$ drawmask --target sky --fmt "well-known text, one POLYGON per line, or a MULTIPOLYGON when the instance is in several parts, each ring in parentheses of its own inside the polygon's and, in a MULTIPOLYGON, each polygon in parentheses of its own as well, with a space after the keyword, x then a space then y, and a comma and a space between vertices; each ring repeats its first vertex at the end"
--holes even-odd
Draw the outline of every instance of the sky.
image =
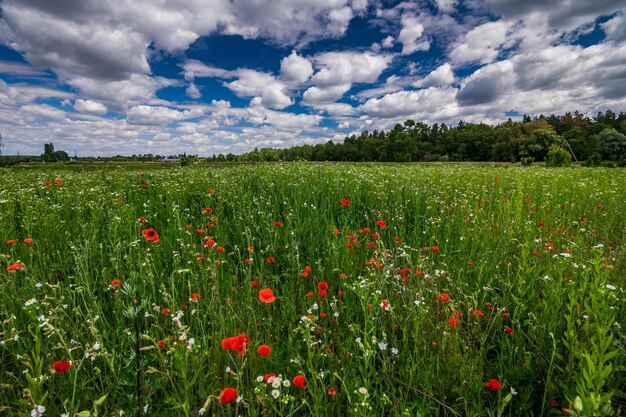
POLYGON ((336 141, 365 130, 388 129, 408 119, 430 123, 484 122, 494 124, 526 114, 562 114, 578 110, 591 116, 607 110, 626 111, 626 3, 622 0, 425 0, 421 1, 345 0, 1 0, 0 5, 0 129, 3 154, 40 155, 46 142, 73 156, 102 156, 142 154, 237 154, 266 146, 277 148, 336 141))

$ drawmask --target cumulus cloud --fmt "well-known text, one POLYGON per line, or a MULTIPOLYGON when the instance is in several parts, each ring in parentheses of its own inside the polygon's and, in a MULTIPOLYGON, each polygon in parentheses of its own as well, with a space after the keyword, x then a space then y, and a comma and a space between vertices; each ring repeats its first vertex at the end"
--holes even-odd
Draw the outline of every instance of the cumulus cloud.
POLYGON ((100 80, 87 77, 71 77, 67 82, 71 85, 77 88, 85 95, 95 100, 106 104, 118 111, 123 111, 130 106, 149 101, 155 97, 155 92, 161 88, 177 84, 177 82, 172 80, 140 74, 132 74, 128 79, 113 81, 100 80))
POLYGON ((372 98, 358 108, 370 117, 389 118, 399 119, 409 117, 416 117, 421 120, 434 120, 441 119, 445 120, 457 113, 455 97, 457 90, 453 88, 440 88, 430 87, 430 88, 414 91, 404 91, 388 94, 380 98, 372 98))
POLYGON ((127 113, 127 119, 128 123, 133 124, 153 126, 164 126, 178 120, 201 116, 203 112, 198 109, 183 111, 183 112, 163 106, 153 106, 139 105, 131 108, 127 113))
POLYGON ((510 24, 504 21, 497 21, 495 22, 489 22, 476 27, 467 33, 453 48, 450 54, 451 61, 456 64, 462 64, 474 62, 479 62, 483 64, 493 62, 498 56, 500 47, 506 42, 506 34, 510 24))
POLYGON ((384 48, 389 48, 393 46, 394 40, 393 36, 386 36, 381 43, 381 46, 384 48))
POLYGON ((28 104, 22 106, 19 110, 20 114, 24 116, 29 119, 32 118, 57 119, 65 119, 65 112, 51 106, 43 104, 28 104))
POLYGON ((281 60, 280 77, 287 82, 293 82, 297 84, 301 84, 307 81, 313 75, 313 66, 309 60, 301 56, 294 50, 290 55, 281 60))
POLYGON ((460 104, 465 106, 489 103, 506 94, 511 90, 515 81, 513 65, 511 61, 506 60, 488 65, 476 71, 463 82, 463 85, 456 97, 460 104))
POLYGON ((614 41, 620 42, 626 40, 626 12, 621 12, 623 13, 618 14, 609 20, 601 24, 602 29, 606 34, 608 38, 614 41))
POLYGON ((322 68, 312 77, 312 82, 320 87, 333 86, 350 82, 367 83, 372 83, 376 81, 380 75, 387 67, 392 58, 392 55, 376 55, 368 52, 364 53, 352 52, 327 52, 319 55, 315 57, 315 63, 318 68, 322 68))
POLYGON ((434 70, 425 77, 414 82, 412 86, 419 87, 445 86, 449 85, 455 82, 455 77, 453 72, 452 67, 449 63, 445 63, 434 70))
POLYGON ((261 97, 261 102, 265 107, 280 109, 289 106, 292 102, 285 92, 286 86, 274 76, 271 74, 248 69, 238 69, 232 73, 238 78, 234 81, 223 84, 240 97, 261 97))
POLYGON ((486 0, 486 4, 490 9, 493 12, 508 18, 533 18, 539 16, 546 20, 549 26, 553 28, 558 28, 562 30, 572 30, 584 24, 593 22, 598 16, 610 14, 624 8, 624 3, 620 0, 596 0, 592 1, 584 0, 569 0, 565 1, 557 0, 528 0, 524 1, 512 0, 486 0))
POLYGON ((424 32, 424 28, 419 19, 411 15, 404 15, 401 20, 402 28, 397 40, 403 44, 402 55, 407 55, 417 51, 427 51, 430 47, 430 42, 427 40, 418 41, 422 36, 424 32))
POLYGON ((196 84, 194 82, 190 82, 188 86, 185 91, 186 93, 190 98, 197 99, 201 98, 202 95, 196 84))
POLYGON ((325 103, 331 103, 341 98, 351 87, 351 83, 342 84, 329 86, 322 88, 314 86, 307 89, 303 95, 303 99, 305 103, 309 104, 310 103, 316 104, 325 103))
POLYGON ((456 7, 457 0, 436 0, 435 2, 438 9, 443 12, 449 13, 453 11, 454 11, 455 5, 456 7))
POLYGON ((106 114, 108 110, 106 106, 101 103, 94 101, 81 99, 77 99, 74 105, 74 107, 78 112, 85 113, 100 115, 106 114))

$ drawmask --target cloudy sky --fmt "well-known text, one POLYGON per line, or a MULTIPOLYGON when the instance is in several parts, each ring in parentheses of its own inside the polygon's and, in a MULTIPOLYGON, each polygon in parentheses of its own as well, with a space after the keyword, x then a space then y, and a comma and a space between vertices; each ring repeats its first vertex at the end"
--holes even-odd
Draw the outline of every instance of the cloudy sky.
POLYGON ((188 153, 206 155, 338 140, 362 130, 386 129, 409 118, 430 123, 468 121, 493 123, 527 114, 558 114, 578 110, 591 115, 608 109, 626 111, 626 3, 622 0, 433 0, 410 1, 355 0, 2 0, 0 22, 0 127, 4 154, 42 154, 45 141, 72 155, 157 154, 188 153))

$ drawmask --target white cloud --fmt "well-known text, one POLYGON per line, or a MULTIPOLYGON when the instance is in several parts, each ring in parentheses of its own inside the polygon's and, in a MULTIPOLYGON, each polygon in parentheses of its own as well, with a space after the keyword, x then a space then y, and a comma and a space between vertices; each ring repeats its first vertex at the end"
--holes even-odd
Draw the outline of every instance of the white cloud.
POLYGON ((449 63, 445 63, 434 70, 422 79, 415 81, 412 85, 416 87, 446 86, 451 84, 455 82, 455 77, 453 72, 452 67, 449 63))
POLYGON ((514 0, 486 0, 486 4, 492 12, 497 13, 508 18, 534 18, 540 16, 546 21, 547 25, 553 29, 565 30, 567 31, 575 29, 580 26, 592 22, 600 15, 609 15, 621 9, 625 9, 623 0, 569 0, 565 1, 557 0, 528 0, 524 1, 514 0))
POLYGON ((443 12, 449 13, 453 11, 454 11, 455 5, 456 7, 457 0, 436 0, 435 2, 438 9, 443 12))
POLYGON ((27 104, 22 106, 19 110, 20 114, 24 116, 28 119, 34 118, 36 119, 40 118, 49 119, 65 119, 65 112, 51 106, 43 104, 27 104))
POLYGON ((332 9, 328 14, 328 18, 330 22, 328 29, 330 34, 337 36, 343 35, 347 29, 349 23, 353 16, 352 8, 346 6, 340 9, 332 9))
POLYGON ((448 120, 457 113, 457 107, 455 97, 457 90, 453 88, 440 88, 430 87, 430 88, 414 91, 404 91, 388 94, 380 98, 372 98, 358 108, 370 117, 399 119, 411 116, 421 120, 448 120))
POLYGON ((239 69, 232 72, 238 78, 234 81, 223 84, 240 97, 262 97, 262 104, 267 107, 272 108, 281 109, 291 104, 291 99, 285 94, 286 86, 271 74, 248 69, 239 69))
POLYGON ((192 81, 194 77, 203 78, 211 78, 215 77, 220 78, 234 78, 235 75, 230 71, 223 69, 207 65, 199 61, 191 59, 187 59, 183 65, 183 68, 185 72, 185 78, 192 81))
POLYGON ((312 105, 310 106, 319 111, 323 112, 331 116, 347 116, 356 114, 356 109, 350 105, 346 103, 330 103, 328 104, 322 104, 312 105))
POLYGON ((196 84, 194 82, 190 82, 186 90, 185 91, 186 93, 190 98, 197 99, 201 98, 202 95, 196 84))
POLYGON ((391 36, 386 36, 388 37, 384 38, 381 44, 383 48, 388 48, 392 47, 394 42, 394 38, 391 36))
POLYGON ((459 92, 457 98, 460 104, 468 106, 489 103, 495 101, 500 97, 506 95, 511 91, 515 81, 514 67, 511 61, 505 60, 488 65, 481 68, 465 79, 459 92))
POLYGON ((34 78, 45 77, 49 75, 44 71, 38 70, 29 65, 13 61, 0 61, 0 73, 28 77, 36 77, 34 78))
POLYGON ((101 103, 94 101, 81 99, 77 99, 74 105, 74 107, 78 112, 85 113, 100 115, 106 114, 108 110, 106 106, 101 103))
POLYGON ((171 108, 159 106, 153 106, 139 105, 131 108, 127 113, 127 117, 128 123, 133 124, 153 126, 165 126, 175 121, 190 118, 202 116, 203 112, 199 109, 188 110, 182 112, 171 108))
POLYGON ((392 58, 392 55, 376 55, 368 52, 364 53, 352 52, 327 52, 319 55, 315 57, 315 61, 316 67, 321 68, 312 78, 312 82, 319 87, 323 87, 334 86, 347 83, 372 83, 376 81, 380 75, 387 67, 392 58))
POLYGON ((496 59, 499 53, 499 48, 507 41, 506 34, 511 24, 503 21, 498 21, 494 22, 489 22, 476 27, 470 31, 455 45, 450 54, 451 61, 456 64, 462 64, 474 62, 479 62, 484 64, 492 62, 496 59))
POLYGON ((128 79, 116 81, 109 81, 83 77, 70 78, 68 81, 69 84, 81 90, 82 94, 94 100, 99 101, 121 112, 128 107, 138 104, 147 102, 154 98, 155 93, 158 89, 176 84, 175 81, 166 79, 161 77, 155 77, 139 74, 132 74, 128 79))
POLYGON ((601 24, 602 29, 606 33, 607 37, 614 41, 620 42, 626 40, 626 13, 622 12, 609 20, 601 24))
POLYGON ((403 44, 402 55, 407 55, 417 51, 427 51, 430 47, 430 42, 427 40, 418 41, 422 36, 424 32, 424 28, 419 19, 411 15, 404 15, 401 20, 402 28, 397 40, 403 44))
POLYGON ((294 50, 290 55, 281 60, 280 77, 287 82, 293 82, 297 84, 301 84, 307 81, 313 75, 313 66, 309 60, 301 56, 294 50))
POLYGON ((303 101, 308 104, 311 103, 315 104, 326 103, 331 103, 339 99, 351 88, 351 83, 343 84, 329 86, 324 88, 321 88, 314 86, 306 90, 303 96, 303 101))

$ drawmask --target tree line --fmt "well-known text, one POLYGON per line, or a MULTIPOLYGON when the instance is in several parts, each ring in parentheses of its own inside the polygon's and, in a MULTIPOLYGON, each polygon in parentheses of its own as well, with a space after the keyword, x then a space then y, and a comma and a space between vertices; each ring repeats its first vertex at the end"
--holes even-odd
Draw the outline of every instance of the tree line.
POLYGON ((389 131, 366 131, 346 137, 343 143, 326 142, 322 144, 296 146, 286 149, 263 148, 238 155, 214 155, 207 160, 218 162, 227 161, 249 162, 254 161, 367 161, 390 162, 445 161, 492 161, 521 162, 544 161, 551 148, 558 148, 566 151, 574 161, 585 162, 590 165, 596 165, 603 161, 610 161, 614 164, 626 165, 626 112, 617 114, 609 110, 592 118, 576 112, 558 116, 554 115, 524 116, 521 121, 508 120, 495 126, 460 121, 457 126, 449 126, 444 123, 430 125, 412 120, 408 120, 389 131))

